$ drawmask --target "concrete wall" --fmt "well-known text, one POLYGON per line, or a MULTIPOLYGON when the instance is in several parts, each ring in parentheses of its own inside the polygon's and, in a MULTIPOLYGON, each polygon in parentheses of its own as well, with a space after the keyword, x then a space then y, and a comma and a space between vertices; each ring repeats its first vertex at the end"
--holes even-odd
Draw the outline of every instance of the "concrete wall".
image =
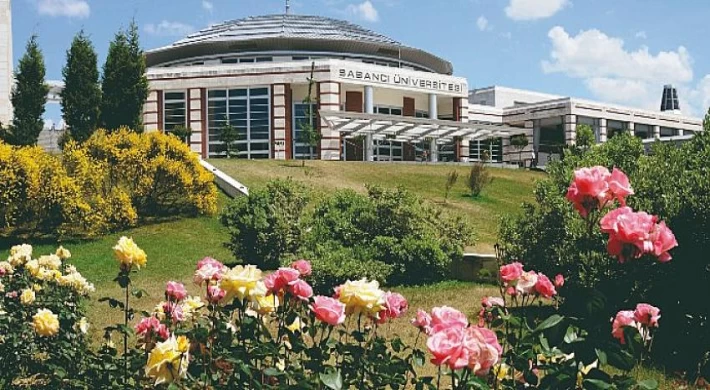
POLYGON ((0 123, 6 125, 12 120, 12 109, 10 103, 10 96, 13 77, 12 75, 13 67, 12 33, 11 12, 11 0, 0 0, 0 123))
POLYGON ((476 89, 469 92, 469 102, 473 104, 491 106, 499 108, 511 107, 520 104, 526 104, 535 103, 560 98, 560 96, 510 88, 496 86, 488 88, 476 89))

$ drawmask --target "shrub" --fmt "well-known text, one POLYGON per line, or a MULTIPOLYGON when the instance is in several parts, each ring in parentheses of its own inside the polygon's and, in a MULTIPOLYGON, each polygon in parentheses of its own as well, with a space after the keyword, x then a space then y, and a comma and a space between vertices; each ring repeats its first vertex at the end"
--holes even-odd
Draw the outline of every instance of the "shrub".
POLYGON ((447 175, 447 179, 445 185, 445 200, 448 200, 449 195, 451 190, 455 185, 458 180, 459 174, 457 170, 456 169, 452 169, 447 175))
POLYGON ((70 234, 81 230, 91 224, 88 220, 91 213, 90 206, 83 200, 79 187, 62 166, 61 162, 38 147, 13 148, 0 142, 0 235, 7 236, 32 234, 36 235, 51 234, 70 234))
POLYGON ((309 197, 305 186, 290 180, 276 180, 268 183, 264 189, 252 189, 249 196, 236 198, 223 212, 221 218, 222 224, 228 228, 231 237, 228 246, 233 252, 236 258, 245 260, 267 269, 274 269, 278 267, 281 260, 285 255, 297 253, 304 231, 304 213, 309 197))
MULTIPOLYGON (((681 147, 656 144, 651 156, 643 156, 643 146, 639 140, 627 135, 621 135, 583 153, 566 153, 564 159, 549 166, 549 177, 539 182, 536 189, 536 203, 524 206, 525 211, 518 216, 507 218, 501 226, 501 243, 508 259, 522 259, 544 272, 556 270, 570 276, 570 287, 567 291, 569 306, 579 303, 586 308, 590 302, 598 302, 608 315, 634 299, 652 299, 669 316, 664 317, 662 330, 658 332, 653 351, 656 358, 672 369, 681 369, 696 376, 710 348, 710 304, 702 297, 710 295, 710 269, 706 254, 710 249, 710 184, 707 173, 710 169, 710 136, 702 133, 681 147), (680 245, 672 254, 674 259, 666 265, 631 262, 630 266, 606 273, 606 260, 602 254, 607 242, 600 233, 586 238, 586 229, 564 198, 574 169, 592 165, 618 167, 628 174, 636 194, 627 202, 632 208, 647 210, 671 226, 680 245), (602 293, 590 298, 590 289, 602 293)), ((707 376, 709 369, 706 365, 702 374, 707 376)))
POLYGON ((589 125, 581 124, 576 126, 576 134, 575 141, 576 147, 586 150, 590 147, 595 144, 595 136, 593 128, 589 125))
POLYGON ((216 212, 217 190, 213 183, 213 176, 199 164, 199 158, 182 142, 175 137, 156 132, 139 134, 123 128, 111 133, 99 130, 81 145, 71 144, 66 148, 72 153, 76 150, 80 150, 97 166, 105 167, 105 188, 112 189, 117 188, 129 195, 133 206, 141 217, 163 216, 178 214, 211 214, 216 212))
POLYGON ((474 163, 471 168, 468 179, 468 186, 471 192, 472 197, 478 197, 481 193, 484 188, 494 180, 484 163, 474 163))

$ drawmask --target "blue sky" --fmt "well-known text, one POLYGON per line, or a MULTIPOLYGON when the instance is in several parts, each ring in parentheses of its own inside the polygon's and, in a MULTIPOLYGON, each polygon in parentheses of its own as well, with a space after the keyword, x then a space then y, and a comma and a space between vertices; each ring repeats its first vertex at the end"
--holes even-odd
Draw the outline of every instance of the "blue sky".
MULTIPOLYGON (((427 50, 453 62, 456 75, 467 77, 471 87, 498 85, 611 102, 658 110, 663 83, 672 83, 678 86, 684 114, 701 115, 710 104, 710 48, 708 44, 710 1, 703 0, 316 0, 292 0, 292 13, 313 14, 350 20, 409 45, 427 50)), ((118 29, 125 26, 135 16, 145 49, 160 47, 216 22, 253 15, 283 13, 285 0, 12 0, 15 61, 22 55, 27 38, 36 32, 46 58, 49 79, 60 79, 66 51, 74 34, 83 28, 92 38, 103 63, 109 42, 118 29)), ((48 114, 56 118, 58 110, 48 109, 48 114)))

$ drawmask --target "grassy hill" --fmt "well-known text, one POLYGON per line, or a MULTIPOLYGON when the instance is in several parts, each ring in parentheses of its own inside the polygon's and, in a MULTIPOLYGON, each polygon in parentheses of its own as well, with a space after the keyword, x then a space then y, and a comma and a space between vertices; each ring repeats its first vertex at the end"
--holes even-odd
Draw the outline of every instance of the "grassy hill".
POLYGON ((519 212, 521 202, 532 199, 535 180, 543 177, 543 173, 518 170, 490 168, 494 180, 483 192, 479 198, 474 199, 469 196, 466 184, 470 167, 451 165, 342 162, 308 161, 303 168, 301 162, 289 161, 255 161, 218 159, 209 162, 249 187, 258 187, 275 178, 291 178, 305 183, 318 191, 326 192, 341 188, 349 188, 359 191, 365 191, 365 184, 376 184, 389 187, 401 186, 456 213, 460 213, 470 220, 478 235, 479 242, 475 248, 478 251, 491 252, 496 241, 499 218, 504 215, 519 212), (458 182, 451 192, 448 201, 445 201, 444 187, 448 173, 455 169, 459 174, 458 182))

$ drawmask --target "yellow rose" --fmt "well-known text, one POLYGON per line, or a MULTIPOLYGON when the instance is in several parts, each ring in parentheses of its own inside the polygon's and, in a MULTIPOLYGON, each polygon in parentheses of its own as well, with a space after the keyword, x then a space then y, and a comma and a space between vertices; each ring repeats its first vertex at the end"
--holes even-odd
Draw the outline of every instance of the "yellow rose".
POLYGON ((204 303, 199 296, 187 296, 182 303, 182 307, 183 313, 186 319, 192 318, 195 314, 195 312, 204 306, 204 303))
POLYGON ((368 282, 365 278, 357 281, 348 281, 341 286, 339 300, 346 305, 346 314, 359 313, 364 313, 368 315, 375 315, 384 309, 384 292, 379 288, 379 284, 376 280, 368 282))
POLYGON ((493 367, 493 372, 495 376, 497 381, 501 381, 508 378, 509 374, 509 366, 503 363, 501 363, 493 367))
POLYGON ((58 316, 51 311, 47 309, 40 309, 33 317, 33 326, 36 333, 40 336, 47 337, 56 335, 59 331, 59 325, 58 316))
POLYGON ((266 315, 272 313, 274 313, 279 306, 279 301, 278 297, 272 294, 264 296, 256 296, 254 299, 254 308, 256 312, 262 315, 266 315))
POLYGON ((25 267, 30 274, 34 277, 37 277, 40 271, 40 266, 38 261, 36 260, 29 260, 25 265, 25 267))
POLYGON ((116 246, 113 247, 114 253, 120 264, 122 269, 129 270, 134 266, 139 269, 145 265, 147 261, 147 256, 145 252, 137 246, 133 240, 124 236, 120 238, 116 246))
POLYGON ((155 385, 166 383, 171 383, 178 379, 186 377, 189 360, 189 342, 185 336, 180 336, 176 338, 173 336, 166 341, 158 343, 149 354, 145 370, 146 375, 155 380, 155 385))
POLYGON ((59 277, 58 282, 59 285, 73 288, 78 294, 83 295, 87 295, 95 291, 94 285, 86 280, 81 274, 77 272, 73 272, 59 277))
POLYGON ((11 264, 16 267, 22 265, 31 260, 32 253, 33 249, 31 245, 25 244, 13 246, 10 251, 10 255, 8 259, 11 264))
POLYGON ((30 305, 34 302, 36 298, 35 291, 31 289, 28 288, 23 290, 20 296, 20 302, 24 305, 30 305))
POLYGON ((3 283, 1 281, 0 284, 0 292, 4 292, 5 291, 5 287, 3 283))
POLYGON ((226 291, 225 301, 230 301, 236 297, 241 300, 255 295, 265 290, 265 288, 262 289, 263 283, 259 284, 263 272, 253 265, 242 266, 238 265, 225 273, 220 283, 220 288, 226 291))
POLYGON ((14 273, 14 268, 9 262, 5 261, 1 262, 0 263, 0 275, 9 275, 14 273))
POLYGON ((42 286, 38 284, 36 284, 36 283, 32 285, 32 289, 36 292, 40 292, 42 290, 42 286))
POLYGON ((70 251, 66 249, 62 246, 61 246, 56 250, 55 255, 58 257, 62 260, 66 260, 70 258, 72 256, 71 255, 70 251))
POLYGON ((40 256, 37 260, 40 266, 52 270, 58 270, 61 266, 61 260, 57 255, 50 255, 40 256))

